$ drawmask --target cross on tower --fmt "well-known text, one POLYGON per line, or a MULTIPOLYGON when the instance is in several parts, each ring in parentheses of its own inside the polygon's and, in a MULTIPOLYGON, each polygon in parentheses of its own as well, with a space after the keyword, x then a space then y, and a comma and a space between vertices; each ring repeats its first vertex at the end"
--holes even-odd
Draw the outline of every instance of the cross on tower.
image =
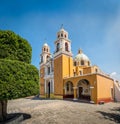
POLYGON ((61 24, 61 29, 63 29, 63 24, 61 24))

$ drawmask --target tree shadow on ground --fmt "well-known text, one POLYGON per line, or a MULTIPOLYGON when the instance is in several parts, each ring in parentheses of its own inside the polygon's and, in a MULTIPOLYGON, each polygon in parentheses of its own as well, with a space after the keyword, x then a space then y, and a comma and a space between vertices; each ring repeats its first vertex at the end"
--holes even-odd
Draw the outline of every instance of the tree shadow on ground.
POLYGON ((38 100, 43 100, 38 96, 40 95, 38 95, 34 96, 26 97, 25 99, 38 100))
POLYGON ((27 120, 25 119, 30 119, 31 117, 31 115, 30 114, 22 113, 9 113, 11 114, 7 114, 7 118, 4 122, 0 122, 0 124, 18 124, 22 121, 27 120))
POLYGON ((25 99, 38 100, 56 100, 53 98, 54 99, 50 98, 40 98, 39 95, 34 96, 26 97, 25 99))
POLYGON ((97 113, 99 113, 104 116, 105 119, 110 119, 108 120, 113 121, 117 123, 120 123, 120 107, 116 107, 118 108, 110 109, 110 110, 115 112, 113 113, 114 112, 109 112, 97 111, 97 113))

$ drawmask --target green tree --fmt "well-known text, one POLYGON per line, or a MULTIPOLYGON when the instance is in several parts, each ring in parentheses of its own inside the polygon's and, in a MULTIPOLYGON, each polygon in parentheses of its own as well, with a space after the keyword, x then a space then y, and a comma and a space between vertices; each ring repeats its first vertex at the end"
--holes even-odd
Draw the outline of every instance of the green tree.
POLYGON ((4 31, 0 30, 0 121, 4 121, 6 119, 7 115, 7 100, 23 97, 34 95, 38 94, 39 87, 38 82, 39 82, 39 78, 38 69, 34 66, 30 64, 31 60, 31 51, 32 51, 31 47, 27 41, 14 33, 15 32, 9 31, 4 31))
POLYGON ((4 31, 0 30, 0 59, 5 59, 16 60, 28 63, 30 64, 31 62, 32 49, 30 45, 27 40, 24 39, 18 35, 11 31, 4 31))

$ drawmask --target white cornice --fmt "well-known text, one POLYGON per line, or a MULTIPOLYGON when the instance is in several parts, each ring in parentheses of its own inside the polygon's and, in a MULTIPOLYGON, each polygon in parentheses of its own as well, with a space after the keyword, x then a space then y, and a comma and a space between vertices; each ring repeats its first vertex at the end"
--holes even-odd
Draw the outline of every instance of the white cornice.
POLYGON ((71 40, 64 38, 60 38, 55 41, 53 42, 55 43, 60 42, 58 41, 62 39, 65 40, 69 42, 71 42, 71 40))
POLYGON ((74 55, 71 53, 63 51, 58 51, 60 52, 56 52, 54 55, 54 59, 55 59, 63 55, 66 55, 72 57, 74 55))

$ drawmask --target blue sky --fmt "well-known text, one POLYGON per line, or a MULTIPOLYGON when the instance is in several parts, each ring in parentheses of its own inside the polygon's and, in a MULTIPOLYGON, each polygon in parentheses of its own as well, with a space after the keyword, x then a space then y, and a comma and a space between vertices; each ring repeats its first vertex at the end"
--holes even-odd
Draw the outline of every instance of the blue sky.
POLYGON ((50 45, 52 53, 55 49, 54 42, 56 39, 56 34, 60 29, 62 23, 64 25, 64 29, 68 31, 69 35, 69 38, 72 42, 72 50, 75 57, 79 48, 81 48, 84 52, 90 59, 93 65, 97 65, 105 72, 109 74, 113 72, 119 76, 120 76, 120 0, 11 0, 0 0, 0 29, 7 30, 11 30, 28 40, 32 47, 32 64, 39 68, 40 55, 42 46, 46 41, 50 45))

